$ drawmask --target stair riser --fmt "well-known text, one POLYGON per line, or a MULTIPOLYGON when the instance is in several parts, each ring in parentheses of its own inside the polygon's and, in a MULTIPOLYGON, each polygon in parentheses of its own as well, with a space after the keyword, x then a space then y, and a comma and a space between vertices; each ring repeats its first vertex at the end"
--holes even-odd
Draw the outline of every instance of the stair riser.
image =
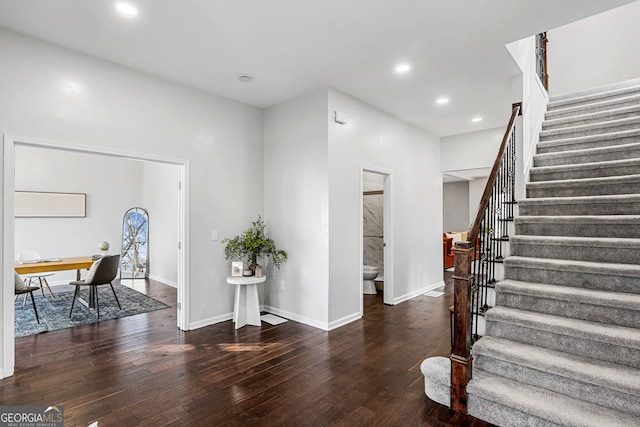
POLYGON ((545 120, 554 120, 572 117, 583 114, 608 111, 614 109, 634 106, 640 104, 640 97, 634 96, 636 97, 628 97, 620 98, 603 103, 591 103, 591 105, 585 105, 575 108, 562 107, 562 108, 550 106, 550 110, 545 115, 545 120))
POLYGON ((569 197, 609 195, 638 194, 640 187, 640 180, 636 181, 630 180, 629 182, 623 183, 608 182, 586 185, 570 185, 559 183, 557 185, 541 186, 528 185, 526 193, 528 198, 569 197))
POLYGON ((514 364, 487 356, 474 354, 474 370, 479 369, 492 374, 512 379, 518 382, 531 385, 567 395, 573 398, 587 401, 596 404, 640 416, 640 401, 638 396, 633 396, 623 392, 609 388, 582 382, 575 379, 538 370, 526 366, 514 364))
POLYGON ((467 409, 468 407, 468 414, 472 416, 498 426, 523 426, 546 427, 562 427, 560 425, 538 417, 495 402, 491 400, 484 399, 481 394, 476 394, 469 390, 467 409))
POLYGON ((571 270, 564 268, 541 268, 535 265, 527 266, 517 265, 519 266, 509 265, 507 259, 507 267, 505 270, 505 278, 507 279, 549 284, 563 286, 576 287, 588 289, 632 293, 640 293, 640 277, 634 276, 625 276, 617 275, 605 272, 598 274, 590 270, 581 271, 571 270))
POLYGON ((572 203, 564 202, 560 202, 553 204, 546 203, 534 204, 520 204, 519 209, 521 216, 556 216, 579 215, 631 215, 640 213, 640 201, 630 201, 626 202, 606 203, 586 203, 576 202, 572 203))
POLYGON ((563 129, 569 127, 601 123, 605 123, 609 121, 636 117, 640 117, 640 111, 636 108, 626 111, 617 113, 613 113, 605 115, 600 115, 585 117, 572 117, 561 119, 545 121, 542 126, 543 131, 563 129))
POLYGON ((601 151, 596 153, 574 154, 568 153, 561 155, 538 155, 534 156, 534 166, 537 167, 549 166, 568 165, 587 163, 592 163, 604 161, 622 160, 626 160, 634 158, 640 158, 640 146, 634 146, 627 149, 614 150, 608 151, 601 151))
POLYGON ((601 135, 613 132, 637 129, 640 127, 640 120, 634 120, 629 121, 628 123, 604 123, 591 125, 584 129, 563 129, 543 131, 540 132, 540 141, 544 142, 545 141, 556 140, 566 138, 574 138, 595 135, 601 135))
POLYGON ((487 318, 487 335, 542 347, 613 363, 621 363, 636 368, 640 368, 640 351, 634 348, 568 335, 507 323, 498 322, 487 318))
POLYGON ((588 223, 584 222, 574 223, 542 223, 538 222, 534 223, 518 222, 516 225, 516 233, 519 235, 544 236, 561 236, 584 237, 600 237, 623 238, 640 238, 640 226, 627 224, 606 223, 588 223))
POLYGON ((536 168, 532 168, 530 172, 530 182, 551 181, 556 181, 570 179, 579 179, 592 178, 629 175, 640 174, 640 162, 639 164, 614 166, 608 167, 593 167, 588 169, 568 170, 547 171, 536 168))
POLYGON ((540 241, 529 243, 517 242, 513 241, 511 245, 512 255, 526 257, 553 259, 559 259, 581 261, 632 264, 638 264, 640 256, 640 247, 628 246, 624 247, 608 246, 585 246, 577 247, 570 244, 548 244, 540 241))
POLYGON ((617 146, 636 142, 640 141, 640 135, 632 135, 634 136, 608 137, 595 138, 584 141, 579 139, 575 142, 571 142, 563 140, 551 142, 540 143, 537 147, 537 154, 553 153, 595 148, 617 146))
POLYGON ((598 322, 627 327, 640 328, 640 311, 590 304, 546 298, 543 296, 533 296, 502 292, 498 291, 496 296, 497 300, 497 305, 529 311, 598 322))

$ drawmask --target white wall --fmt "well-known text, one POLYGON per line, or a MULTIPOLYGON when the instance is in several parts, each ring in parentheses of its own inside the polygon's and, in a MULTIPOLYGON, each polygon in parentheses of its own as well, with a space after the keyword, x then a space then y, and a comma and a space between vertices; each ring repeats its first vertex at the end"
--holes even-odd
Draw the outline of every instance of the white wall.
POLYGON ((637 23, 640 19, 640 2, 634 2, 627 5, 554 29, 550 29, 547 34, 549 40, 548 49, 549 91, 553 95, 589 88, 632 78, 640 77, 640 55, 636 55, 640 38, 640 27, 637 23))
POLYGON ((441 138, 440 157, 441 163, 440 167, 442 172, 455 171, 492 167, 499 149, 509 118, 510 117, 504 117, 504 128, 497 128, 481 131, 450 136, 441 138))
POLYGON ((512 79, 512 95, 521 97, 523 115, 518 120, 516 124, 517 145, 516 149, 518 157, 516 164, 516 199, 524 197, 524 186, 528 180, 529 170, 532 165, 534 155, 549 97, 537 74, 535 62, 535 37, 533 36, 509 44, 507 48, 522 73, 512 79))
POLYGON ((290 258, 279 271, 270 269, 267 273, 265 304, 273 312, 327 330, 328 318, 329 255, 328 166, 328 135, 326 118, 327 100, 327 89, 322 89, 267 109, 264 117, 264 170, 265 220, 278 247, 287 251, 290 258), (284 289, 280 289, 280 281, 284 281, 284 289))
POLYGON ((462 182, 443 183, 443 232, 456 231, 467 231, 470 225, 469 216, 470 204, 469 181, 460 181, 462 182))
POLYGON ((143 201, 140 206, 145 208, 149 215, 149 259, 147 275, 151 278, 173 286, 177 283, 178 250, 177 248, 179 219, 178 215, 179 205, 179 196, 178 183, 180 179, 180 168, 175 165, 165 164, 154 162, 144 162, 142 167, 143 177, 143 201))
MULTIPOLYGON (((188 329, 231 318, 234 289, 226 283, 227 267, 221 243, 211 240, 211 228, 218 229, 221 237, 236 234, 263 210, 263 135, 262 110, 153 77, 85 55, 76 53, 0 29, 0 48, 3 64, 0 70, 0 132, 136 153, 147 153, 190 161, 189 254, 188 271, 190 298, 186 303, 190 312, 188 329)), ((13 319, 12 294, 9 284, 10 272, 5 271, 2 319, 13 319)), ((11 374, 13 359, 4 350, 2 363, 3 375, 11 374)), ((11 345, 12 335, 5 322, 1 343, 4 349, 11 345)), ((2 254, 5 263, 15 255, 5 247, 2 254)))
POLYGON ((361 293, 361 226, 362 168, 367 167, 387 171, 391 174, 392 230, 385 230, 385 236, 392 234, 393 260, 394 269, 385 271, 385 290, 391 273, 393 277, 395 302, 400 302, 442 282, 442 248, 441 244, 442 222, 442 181, 440 171, 440 142, 438 138, 336 90, 329 89, 328 105, 325 116, 329 131, 329 317, 330 327, 335 327, 360 316, 361 293), (332 117, 335 110, 345 112, 349 120, 346 125, 335 124, 332 117))
POLYGON ((468 201, 469 207, 468 211, 469 219, 469 229, 473 223, 478 212, 478 208, 488 180, 488 177, 483 177, 472 180, 468 182, 468 201))
MULTIPOLYGON (((141 162, 112 157, 83 154, 18 145, 15 151, 15 188, 19 191, 36 191, 82 193, 86 193, 86 218, 15 218, 15 254, 27 250, 37 250, 44 258, 85 256, 99 253, 97 246, 98 242, 104 240, 110 242, 111 247, 109 253, 121 253, 121 238, 122 216, 129 207, 139 205, 142 200, 142 166, 141 162)), ((66 283, 77 278, 75 271, 58 272, 49 279, 49 283, 66 283)))

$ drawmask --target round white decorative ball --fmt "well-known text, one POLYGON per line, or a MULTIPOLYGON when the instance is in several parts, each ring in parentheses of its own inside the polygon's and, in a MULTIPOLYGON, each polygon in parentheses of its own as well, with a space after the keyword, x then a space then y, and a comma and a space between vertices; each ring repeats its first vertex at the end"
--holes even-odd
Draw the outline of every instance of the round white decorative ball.
POLYGON ((102 251, 106 251, 109 250, 110 246, 109 242, 105 241, 100 241, 98 244, 98 249, 102 251))

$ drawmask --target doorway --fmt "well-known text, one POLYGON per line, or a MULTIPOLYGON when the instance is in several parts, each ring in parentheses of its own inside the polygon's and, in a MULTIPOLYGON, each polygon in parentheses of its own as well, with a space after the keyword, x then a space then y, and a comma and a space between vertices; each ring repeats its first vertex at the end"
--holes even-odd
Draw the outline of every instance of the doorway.
MULTIPOLYGON (((389 305, 394 305, 393 268, 392 231, 391 173, 382 169, 370 167, 363 167, 361 173, 361 213, 360 217, 361 223, 360 229, 361 241, 361 280, 360 292, 362 296, 361 301, 366 297, 372 294, 382 294, 382 303, 389 305), (374 267, 378 274, 373 280, 373 284, 364 281, 365 266, 374 267)), ((361 312, 363 312, 363 306, 361 302, 361 312)))
MULTIPOLYGON (((145 162, 164 165, 172 165, 179 169, 179 182, 174 184, 178 187, 178 246, 176 287, 177 291, 177 327, 184 330, 188 325, 188 272, 186 268, 188 256, 188 220, 187 222, 189 161, 185 160, 141 153, 134 153, 103 148, 25 137, 16 137, 4 134, 4 213, 2 258, 4 263, 3 288, 6 295, 12 292, 9 287, 12 280, 13 261, 15 249, 15 222, 14 215, 15 209, 13 196, 16 184, 15 171, 16 162, 15 157, 16 147, 38 148, 78 154, 94 155, 145 162)), ((3 345, 4 370, 0 377, 6 377, 13 374, 15 355, 13 323, 14 309, 12 302, 14 298, 3 298, 3 345)), ((118 171, 103 171, 107 176, 118 171)))

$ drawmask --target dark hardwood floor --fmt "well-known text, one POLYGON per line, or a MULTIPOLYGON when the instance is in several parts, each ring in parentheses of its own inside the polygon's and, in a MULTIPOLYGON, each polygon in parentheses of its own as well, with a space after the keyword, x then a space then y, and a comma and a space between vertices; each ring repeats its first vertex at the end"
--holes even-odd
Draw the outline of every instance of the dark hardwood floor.
MULTIPOLYGON (((452 301, 450 282, 444 296, 436 298, 421 296, 395 306, 384 306, 381 294, 365 297, 365 317, 329 333, 291 321, 275 326, 264 323, 262 327, 248 326, 236 331, 231 321, 187 332, 177 330, 175 308, 17 339, 15 376, 0 381, 0 400, 2 405, 64 405, 66 426, 84 426, 98 420, 100 426, 170 425, 211 426, 351 426, 355 425, 398 426, 485 426, 489 424, 456 413, 427 399, 424 394, 424 381, 418 365, 428 356, 449 354, 449 325, 448 308, 452 301)), ((139 282, 149 295, 174 307, 176 303, 176 290, 154 281, 139 282)))

